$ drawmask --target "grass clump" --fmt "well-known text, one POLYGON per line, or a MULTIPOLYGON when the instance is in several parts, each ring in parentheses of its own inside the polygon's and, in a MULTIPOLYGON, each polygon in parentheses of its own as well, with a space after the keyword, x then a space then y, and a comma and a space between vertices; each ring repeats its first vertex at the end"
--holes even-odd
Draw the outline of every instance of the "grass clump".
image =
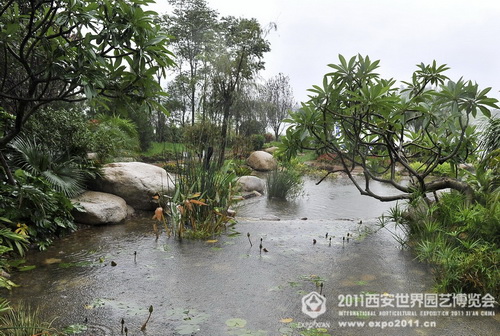
POLYGON ((19 306, 6 308, 0 315, 0 336, 14 336, 37 335, 58 335, 57 331, 51 327, 52 321, 48 322, 43 319, 41 312, 39 308, 34 309, 30 305, 24 304, 20 304, 19 306))
POLYGON ((301 194, 302 190, 303 182, 299 171, 295 169, 292 165, 289 165, 285 167, 279 167, 275 170, 271 171, 267 178, 266 185, 267 183, 267 194, 268 198, 287 199, 291 199, 295 198, 301 194))
POLYGON ((388 216, 381 219, 381 226, 386 227, 389 222, 395 223, 401 234, 394 236, 404 245, 412 248, 420 261, 429 263, 433 267, 436 282, 435 287, 438 292, 474 293, 489 294, 495 297, 500 296, 500 206, 498 201, 500 197, 500 188, 494 186, 487 191, 476 189, 475 202, 470 202, 464 194, 454 191, 441 195, 438 201, 431 203, 420 198, 416 199, 409 203, 405 211, 398 207, 393 208, 388 216))

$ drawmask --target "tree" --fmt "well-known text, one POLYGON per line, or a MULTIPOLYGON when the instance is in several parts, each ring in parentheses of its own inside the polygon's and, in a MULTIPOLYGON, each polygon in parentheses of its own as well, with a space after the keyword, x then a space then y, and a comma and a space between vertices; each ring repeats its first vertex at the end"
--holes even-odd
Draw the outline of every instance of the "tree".
POLYGON ((265 67, 262 59, 265 52, 270 51, 270 45, 268 41, 264 39, 264 32, 257 20, 231 17, 226 17, 221 20, 218 30, 218 44, 214 54, 211 60, 212 70, 212 85, 214 98, 220 101, 219 107, 222 115, 221 130, 221 136, 222 142, 218 160, 218 164, 221 166, 224 160, 225 150, 227 143, 229 122, 231 117, 231 109, 235 101, 236 93, 242 80, 251 80, 257 72, 265 67))
MULTIPOLYGON (((41 1, 35 0, 9 0, 0 5, 0 127, 0 158, 5 171, 9 175, 9 168, 2 153, 8 144, 21 132, 26 121, 37 114, 41 107, 56 102, 76 102, 88 99, 108 107, 119 102, 150 107, 163 108, 157 104, 156 96, 164 94, 155 76, 159 73, 164 74, 166 68, 172 65, 171 54, 166 48, 168 38, 159 25, 154 24, 156 13, 143 10, 141 6, 153 2, 149 0, 82 0, 74 1, 52 0, 41 1)), ((15 182, 10 174, 9 183, 15 182)))
POLYGON ((235 134, 247 137, 251 136, 253 134, 264 134, 267 123, 262 101, 259 93, 260 85, 252 81, 243 81, 240 85, 238 90, 236 93, 232 109, 233 113, 232 114, 234 122, 235 134))
POLYGON ((301 109, 293 114, 287 122, 293 124, 288 128, 283 144, 288 155, 294 155, 298 150, 307 148, 323 152, 334 153, 338 158, 341 168, 332 171, 343 171, 362 194, 384 201, 401 200, 447 188, 455 189, 467 195, 469 199, 473 197, 472 187, 458 178, 449 177, 433 180, 429 176, 441 163, 449 162, 455 165, 466 160, 473 153, 476 134, 468 121, 479 112, 489 117, 489 108, 497 108, 497 100, 486 96, 490 89, 479 90, 478 85, 461 79, 454 83, 443 74, 448 68, 444 65, 438 66, 435 61, 430 65, 419 64, 410 82, 405 82, 406 87, 401 90, 394 87, 396 81, 382 79, 375 71, 378 67, 379 61, 372 62, 369 57, 357 56, 347 60, 341 55, 339 64, 329 66, 333 71, 324 76, 322 87, 316 85, 310 90, 313 94, 308 102, 303 104, 301 109), (397 192, 393 195, 380 195, 370 187, 373 180, 392 185, 397 192), (399 183, 396 174, 399 169, 411 179, 409 184, 399 183), (364 178, 362 182, 353 175, 354 167, 361 167, 364 178), (410 164, 416 160, 422 163, 420 167, 415 167, 410 164))
POLYGON ((217 12, 207 7, 206 0, 169 0, 169 3, 174 6, 173 15, 169 16, 165 15, 163 19, 169 33, 173 37, 172 42, 177 56, 178 74, 177 84, 182 84, 182 88, 188 98, 188 102, 186 102, 185 109, 189 106, 191 113, 191 124, 195 123, 195 114, 197 106, 198 91, 198 87, 204 78, 200 75, 206 63, 205 55, 210 48, 215 33, 215 29, 217 22, 217 12))
POLYGON ((282 129, 284 119, 288 116, 289 112, 295 104, 294 100, 293 91, 289 82, 290 81, 289 77, 281 73, 278 74, 278 75, 268 80, 265 84, 263 91, 263 99, 266 103, 267 113, 267 117, 269 125, 273 130, 275 135, 275 139, 278 139, 282 129))

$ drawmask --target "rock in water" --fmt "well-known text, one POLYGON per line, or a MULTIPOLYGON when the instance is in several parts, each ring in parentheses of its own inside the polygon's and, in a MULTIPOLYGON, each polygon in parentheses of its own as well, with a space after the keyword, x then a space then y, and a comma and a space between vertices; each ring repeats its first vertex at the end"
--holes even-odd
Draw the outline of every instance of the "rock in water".
POLYGON ((90 225, 113 224, 119 223, 126 218, 128 213, 127 209, 127 205, 124 199, 118 196, 106 193, 93 191, 87 191, 77 197, 72 199, 72 203, 79 203, 85 212, 75 211, 77 210, 72 211, 75 221, 84 224, 90 225))
POLYGON ((171 193, 174 189, 173 179, 163 168, 153 165, 140 162, 119 162, 117 163, 111 163, 104 166, 102 176, 93 183, 92 188, 98 191, 109 193, 122 197, 127 203, 135 209, 142 210, 153 210, 158 206, 153 197, 156 193, 162 195, 171 193))
POLYGON ((247 192, 256 191, 260 193, 264 193, 266 186, 266 182, 262 179, 258 177, 254 176, 242 176, 238 178, 237 182, 238 182, 240 186, 242 191, 247 192))

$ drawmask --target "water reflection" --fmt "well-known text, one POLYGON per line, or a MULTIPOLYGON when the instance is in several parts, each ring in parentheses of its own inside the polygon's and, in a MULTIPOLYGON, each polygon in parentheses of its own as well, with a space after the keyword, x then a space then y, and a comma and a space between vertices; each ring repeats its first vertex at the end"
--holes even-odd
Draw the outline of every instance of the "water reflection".
MULTIPOLYGON (((373 198, 366 196, 362 196, 349 179, 342 177, 335 179, 328 179, 316 185, 317 179, 304 177, 304 193, 296 199, 288 201, 273 199, 268 199, 265 195, 256 199, 251 199, 244 201, 236 208, 239 216, 246 218, 262 218, 271 215, 277 216, 282 219, 294 219, 306 217, 309 219, 352 219, 352 220, 377 217, 381 215, 396 203, 394 202, 381 202, 373 198)), ((390 193, 392 189, 380 183, 374 181, 371 186, 374 192, 386 195, 390 193)))

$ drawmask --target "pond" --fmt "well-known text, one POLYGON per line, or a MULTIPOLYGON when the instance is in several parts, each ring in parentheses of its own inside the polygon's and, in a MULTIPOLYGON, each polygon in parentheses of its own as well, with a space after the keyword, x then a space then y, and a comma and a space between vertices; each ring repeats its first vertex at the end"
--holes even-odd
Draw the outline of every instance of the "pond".
MULTIPOLYGON (((37 267, 30 271, 13 274, 12 280, 21 286, 10 292, 1 293, 14 303, 22 301, 41 307, 48 318, 57 318, 53 325, 61 329, 71 325, 83 335, 123 335, 126 326, 128 335, 199 335, 203 336, 248 335, 491 335, 498 331, 498 316, 470 316, 467 309, 418 307, 412 308, 381 306, 381 302, 388 302, 400 293, 415 295, 432 293, 432 273, 427 267, 415 261, 410 252, 402 250, 387 230, 377 230, 377 218, 392 205, 361 196, 346 179, 339 178, 316 185, 314 180, 305 180, 303 196, 294 201, 287 202, 269 201, 265 196, 248 200, 238 207, 238 223, 228 229, 224 235, 201 241, 184 240, 180 242, 162 235, 158 241, 152 231, 152 214, 136 217, 120 225, 85 228, 56 242, 45 252, 30 252, 26 262, 37 267), (311 292, 317 292, 327 302, 301 302, 311 292), (367 307, 367 297, 379 299, 378 307, 367 307), (311 308, 324 307, 322 315, 311 317, 311 308), (154 309, 144 331, 140 329, 148 318, 150 306, 154 309), (366 324, 346 326, 348 322, 366 324), (262 238, 263 250, 258 249, 262 238)), ((475 309, 479 315, 492 310, 475 309)))

